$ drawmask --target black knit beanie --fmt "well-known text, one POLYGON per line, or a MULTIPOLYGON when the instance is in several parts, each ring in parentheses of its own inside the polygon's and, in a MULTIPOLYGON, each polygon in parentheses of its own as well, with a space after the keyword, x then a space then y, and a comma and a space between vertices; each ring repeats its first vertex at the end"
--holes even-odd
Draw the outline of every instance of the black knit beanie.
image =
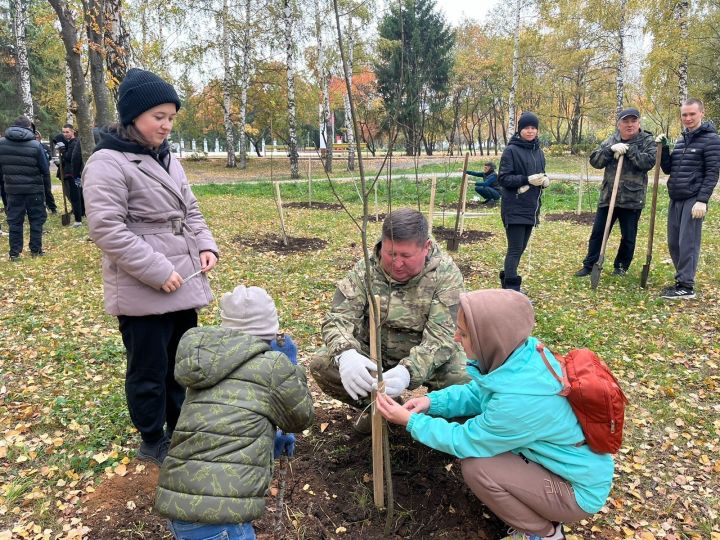
POLYGON ((156 106, 166 103, 174 103, 178 111, 181 106, 179 98, 173 86, 150 71, 134 68, 129 70, 120 85, 119 90, 117 107, 121 122, 124 127, 131 124, 133 120, 146 111, 156 106))
POLYGON ((523 112, 520 117, 518 123, 518 132, 526 127, 531 126, 539 130, 539 120, 538 116, 531 112, 523 112))

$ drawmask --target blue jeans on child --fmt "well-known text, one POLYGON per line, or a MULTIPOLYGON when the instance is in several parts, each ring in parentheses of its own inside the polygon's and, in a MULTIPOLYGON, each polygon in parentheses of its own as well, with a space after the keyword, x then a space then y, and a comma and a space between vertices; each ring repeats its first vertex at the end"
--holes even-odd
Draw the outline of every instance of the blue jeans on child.
POLYGON ((169 528, 176 540, 255 540, 256 538, 252 523, 234 524, 211 524, 193 523, 175 520, 177 521, 169 521, 169 528))

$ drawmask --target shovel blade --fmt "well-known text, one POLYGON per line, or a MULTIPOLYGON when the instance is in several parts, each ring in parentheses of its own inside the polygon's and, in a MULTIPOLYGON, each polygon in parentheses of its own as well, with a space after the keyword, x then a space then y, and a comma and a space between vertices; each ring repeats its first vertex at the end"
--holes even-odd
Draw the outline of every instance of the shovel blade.
POLYGON ((648 263, 643 265, 640 278, 640 284, 641 288, 646 288, 647 286, 647 282, 649 274, 650 264, 648 263))
POLYGON ((62 226, 66 226, 70 225, 71 219, 71 214, 67 213, 61 215, 61 222, 62 226))
POLYGON ((599 261, 593 265, 591 272, 591 288, 596 289, 600 281, 601 274, 602 270, 602 263, 599 261))

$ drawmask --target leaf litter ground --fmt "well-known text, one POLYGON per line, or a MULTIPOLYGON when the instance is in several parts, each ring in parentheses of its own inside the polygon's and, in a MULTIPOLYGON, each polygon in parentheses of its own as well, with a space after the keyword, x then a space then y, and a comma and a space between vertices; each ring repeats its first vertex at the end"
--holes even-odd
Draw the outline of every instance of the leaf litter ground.
MULTIPOLYGON (((161 538, 163 520, 149 512, 155 483, 149 466, 138 472, 134 454, 139 440, 128 419, 123 394, 124 354, 115 319, 103 314, 99 251, 87 239, 86 228, 64 228, 51 216, 44 239, 47 257, 0 263, 0 374, 0 538, 161 538)), ((670 304, 657 299, 659 290, 674 278, 665 245, 664 227, 658 227, 648 290, 637 287, 647 231, 647 215, 642 219, 635 264, 624 279, 604 273, 599 289, 591 291, 588 281, 572 278, 584 254, 589 229, 566 221, 547 221, 535 231, 519 269, 536 310, 536 335, 561 352, 580 346, 592 347, 612 366, 630 398, 624 447, 618 455, 614 489, 604 509, 592 519, 573 526, 571 538, 719 539, 720 415, 718 322, 720 315, 718 215, 709 212, 698 278, 698 300, 670 304)), ((284 329, 298 339, 302 364, 319 344, 318 330, 332 298, 336 281, 361 257, 358 232, 343 212, 293 211, 286 216, 289 235, 322 238, 328 246, 309 255, 264 253, 232 241, 237 235, 259 238, 279 228, 270 185, 258 186, 203 186, 194 190, 222 251, 221 263, 210 279, 216 297, 240 283, 262 285, 276 298, 284 329)), ((371 508, 369 443, 353 434, 347 417, 353 413, 315 391, 318 422, 299 439, 297 456, 291 463, 284 506, 286 538, 381 538, 385 517, 371 508)), ((462 487, 456 459, 415 445, 401 429, 392 433, 394 475, 398 504, 393 535, 397 538, 496 538, 500 524, 462 487)), ((505 248, 500 218, 496 214, 465 220, 466 230, 492 233, 496 236, 479 243, 462 243, 453 257, 464 272, 468 289, 495 287, 505 248)), ((542 201, 549 212, 573 212, 572 187, 551 185, 542 201)), ((393 183, 393 206, 415 206, 418 192, 424 210, 429 198, 414 182, 393 183)), ((273 536, 274 515, 271 510, 256 525, 266 539, 273 536)), ((285 201, 308 200, 301 186, 283 188, 285 201)), ((217 302, 201 312, 201 324, 218 324, 217 302)), ((341 192, 355 216, 359 210, 353 186, 341 192)), ((667 218, 667 193, 662 191, 659 223, 667 218)), ((319 186, 314 192, 320 202, 334 202, 319 186)), ((615 231, 607 248, 612 257, 619 240, 615 231)), ((381 224, 371 224, 370 239, 377 238, 381 224)), ((268 507, 278 504, 271 490, 268 507)), ((452 216, 443 225, 454 228, 452 216)))

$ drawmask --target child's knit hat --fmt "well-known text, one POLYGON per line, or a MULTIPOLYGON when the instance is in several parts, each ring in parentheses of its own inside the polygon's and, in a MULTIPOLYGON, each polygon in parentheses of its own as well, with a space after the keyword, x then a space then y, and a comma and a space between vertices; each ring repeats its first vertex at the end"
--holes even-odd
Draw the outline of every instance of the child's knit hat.
POLYGON ((253 286, 249 287, 240 284, 230 293, 225 293, 220 300, 222 326, 240 330, 250 335, 266 340, 271 340, 275 338, 279 329, 278 317, 274 301, 263 288, 253 286))

